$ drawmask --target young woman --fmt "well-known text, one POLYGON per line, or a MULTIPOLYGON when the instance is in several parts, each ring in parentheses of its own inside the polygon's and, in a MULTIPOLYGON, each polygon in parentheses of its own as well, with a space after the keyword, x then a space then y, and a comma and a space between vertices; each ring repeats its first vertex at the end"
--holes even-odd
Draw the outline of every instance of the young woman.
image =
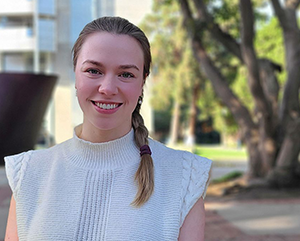
POLYGON ((73 138, 46 150, 32 151, 5 158, 7 175, 13 193, 7 227, 6 240, 82 240, 87 241, 106 240, 139 241, 143 240, 152 241, 181 240, 185 241, 204 240, 204 207, 203 203, 211 165, 211 161, 187 152, 173 150, 149 138, 147 129, 139 112, 143 98, 143 88, 150 69, 151 58, 149 42, 141 30, 126 20, 118 17, 104 17, 87 24, 80 34, 73 48, 73 60, 76 79, 76 88, 78 100, 84 115, 83 124, 75 128, 73 138))

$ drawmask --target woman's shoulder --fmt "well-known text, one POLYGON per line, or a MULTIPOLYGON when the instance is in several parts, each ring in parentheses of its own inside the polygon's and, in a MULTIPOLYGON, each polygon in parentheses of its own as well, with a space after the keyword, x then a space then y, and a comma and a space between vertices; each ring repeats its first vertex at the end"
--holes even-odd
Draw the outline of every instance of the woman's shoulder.
POLYGON ((206 190, 208 185, 212 163, 210 159, 197 155, 187 151, 177 150, 167 147, 163 144, 153 140, 149 142, 151 148, 155 166, 159 168, 161 173, 162 178, 168 179, 168 181, 163 183, 166 185, 178 185, 180 196, 181 201, 180 222, 181 226, 186 216, 193 206, 201 196, 204 200, 206 194, 206 190))
POLYGON ((209 159, 187 151, 181 150, 177 150, 170 148, 159 142, 151 139, 149 143, 152 153, 152 157, 156 168, 162 175, 166 174, 166 176, 171 173, 173 177, 181 180, 184 191, 188 189, 190 190, 195 189, 195 190, 201 186, 205 187, 209 178, 212 165, 212 161, 209 159))
POLYGON ((30 161, 37 159, 42 160, 46 158, 44 157, 49 157, 61 152, 67 147, 70 141, 71 140, 67 140, 67 141, 60 143, 48 148, 39 149, 35 150, 31 150, 16 154, 5 157, 5 163, 8 164, 15 164, 17 165, 19 163, 30 161))
POLYGON ((210 168, 212 161, 209 159, 187 151, 174 149, 166 146, 166 145, 155 140, 151 139, 149 141, 149 145, 151 149, 153 158, 157 159, 161 162, 172 162, 174 165, 177 161, 178 162, 184 166, 186 168, 194 166, 200 166, 206 169, 210 169, 210 168))
POLYGON ((171 148, 160 142, 153 139, 149 139, 149 145, 151 149, 152 155, 152 156, 159 157, 164 157, 165 161, 166 160, 170 159, 174 157, 180 158, 184 153, 184 151, 178 150, 171 148), (167 157, 169 158, 166 158, 167 157))
POLYGON ((28 166, 30 166, 30 172, 39 172, 44 169, 48 169, 52 164, 51 160, 55 159, 55 155, 61 155, 64 151, 64 147, 68 146, 68 141, 65 142, 46 149, 31 150, 17 154, 12 155, 4 157, 5 163, 6 175, 10 186, 13 192, 19 188, 21 181, 26 173, 28 173, 28 166))

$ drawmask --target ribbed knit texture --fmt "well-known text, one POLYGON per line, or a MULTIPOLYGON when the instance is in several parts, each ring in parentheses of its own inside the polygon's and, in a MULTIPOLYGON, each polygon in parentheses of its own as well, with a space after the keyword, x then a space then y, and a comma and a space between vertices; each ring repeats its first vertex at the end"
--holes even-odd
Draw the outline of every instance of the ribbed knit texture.
POLYGON ((98 240, 123 241, 140 241, 177 240, 180 228, 188 212, 200 197, 204 197, 211 164, 210 160, 185 152, 172 150, 157 142, 150 139, 149 143, 154 161, 155 189, 149 201, 140 208, 132 207, 131 203, 134 199, 137 189, 134 179, 134 175, 138 167, 140 159, 139 151, 134 142, 134 134, 132 129, 127 135, 111 142, 94 144, 80 139, 75 135, 72 139, 46 150, 32 151, 5 158, 7 176, 16 201, 17 220, 19 240, 60 240, 94 241, 98 240))

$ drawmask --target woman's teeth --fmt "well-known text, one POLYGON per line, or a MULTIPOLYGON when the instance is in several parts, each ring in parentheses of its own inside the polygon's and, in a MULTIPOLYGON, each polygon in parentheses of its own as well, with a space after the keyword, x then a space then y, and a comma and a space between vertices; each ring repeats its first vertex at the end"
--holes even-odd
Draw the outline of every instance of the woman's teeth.
POLYGON ((107 104, 99 103, 95 102, 95 103, 99 108, 109 110, 109 109, 113 109, 119 106, 118 104, 107 104))

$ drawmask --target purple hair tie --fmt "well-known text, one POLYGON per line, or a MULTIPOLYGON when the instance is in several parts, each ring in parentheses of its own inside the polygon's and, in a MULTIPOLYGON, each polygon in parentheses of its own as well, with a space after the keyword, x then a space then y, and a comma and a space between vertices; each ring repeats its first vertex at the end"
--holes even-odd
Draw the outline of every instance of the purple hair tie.
POLYGON ((142 145, 144 146, 140 147, 140 156, 144 156, 142 155, 147 154, 151 155, 151 151, 149 146, 147 145, 142 145))

